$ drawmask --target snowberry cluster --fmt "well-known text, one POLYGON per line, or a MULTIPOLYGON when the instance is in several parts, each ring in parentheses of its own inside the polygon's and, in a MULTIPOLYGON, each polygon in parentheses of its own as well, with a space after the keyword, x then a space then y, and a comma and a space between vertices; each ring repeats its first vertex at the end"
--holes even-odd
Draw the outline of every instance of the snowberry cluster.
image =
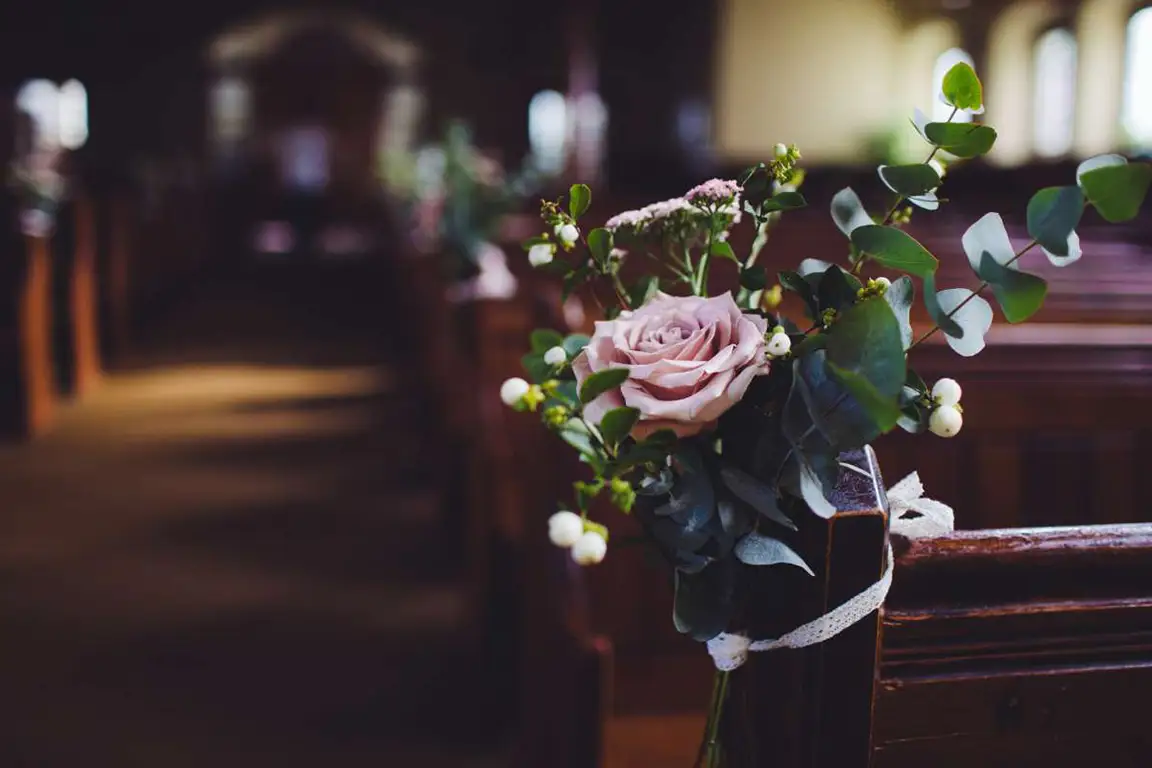
POLYGON ((570 549, 573 560, 581 565, 591 565, 599 563, 604 559, 607 549, 607 540, 600 531, 587 529, 584 518, 572 511, 559 511, 551 516, 548 522, 550 540, 558 547, 570 549))
POLYGON ((929 420, 929 428, 932 433, 941 437, 952 437, 959 433, 963 424, 962 410, 960 403, 962 392, 960 385, 954 379, 944 378, 937 381, 930 392, 934 407, 929 420))

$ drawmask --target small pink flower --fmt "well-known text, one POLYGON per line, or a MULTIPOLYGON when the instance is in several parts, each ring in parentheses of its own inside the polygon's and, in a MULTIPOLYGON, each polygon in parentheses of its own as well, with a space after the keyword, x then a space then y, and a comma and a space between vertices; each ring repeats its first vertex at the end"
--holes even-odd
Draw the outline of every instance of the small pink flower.
POLYGON ((659 292, 652 300, 629 315, 596 323, 592 338, 584 351, 573 360, 573 371, 581 384, 590 374, 610 368, 627 368, 630 376, 619 388, 605 393, 585 406, 585 415, 591 423, 598 423, 608 411, 625 405, 639 409, 641 418, 631 434, 640 439, 660 429, 670 429, 680 436, 691 436, 714 426, 716 419, 742 398, 753 378, 770 370, 763 351, 767 321, 760 316, 743 314, 729 292, 713 298, 670 296, 659 292))
POLYGON ((733 201, 742 189, 735 181, 715 178, 693 187, 685 196, 688 201, 694 203, 723 203, 733 201))

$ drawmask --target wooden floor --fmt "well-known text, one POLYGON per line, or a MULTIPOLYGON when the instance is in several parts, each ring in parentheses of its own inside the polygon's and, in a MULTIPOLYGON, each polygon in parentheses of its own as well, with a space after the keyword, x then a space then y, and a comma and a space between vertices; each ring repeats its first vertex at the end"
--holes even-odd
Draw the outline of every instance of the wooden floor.
POLYGON ((31 445, 0 445, 0 766, 7 768, 254 768, 503 766, 496 723, 475 705, 488 685, 449 545, 444 492, 429 472, 437 447, 433 416, 405 365, 407 329, 388 314, 384 277, 344 270, 230 277, 184 297, 154 323, 147 342, 83 404, 64 408, 54 431, 31 445))

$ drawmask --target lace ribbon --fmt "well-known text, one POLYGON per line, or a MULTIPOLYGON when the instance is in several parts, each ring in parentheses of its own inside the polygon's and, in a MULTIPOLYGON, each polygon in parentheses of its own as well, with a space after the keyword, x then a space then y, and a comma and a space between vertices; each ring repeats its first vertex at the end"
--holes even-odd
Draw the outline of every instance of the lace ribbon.
MULTIPOLYGON (((708 641, 707 648, 718 670, 731 671, 743 665, 749 653, 786 648, 801 648, 825 642, 882 607, 891 586, 894 562, 891 545, 887 548, 885 570, 880 579, 869 587, 829 612, 777 638, 753 641, 740 633, 723 633, 708 641)), ((890 531, 908 538, 930 538, 952 533, 954 526, 954 512, 948 505, 923 497, 924 489, 917 473, 912 473, 887 491, 890 515, 890 531), (916 513, 916 517, 908 517, 909 513, 916 513)))

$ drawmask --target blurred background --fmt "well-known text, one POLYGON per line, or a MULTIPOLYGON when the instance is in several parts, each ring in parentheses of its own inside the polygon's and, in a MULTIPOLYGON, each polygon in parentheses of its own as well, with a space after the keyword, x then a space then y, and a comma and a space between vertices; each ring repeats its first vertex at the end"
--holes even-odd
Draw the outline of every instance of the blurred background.
MULTIPOLYGON (((0 13, 0 150, 7 171, 0 250, 0 700, 0 766, 36 768, 181 768, 185 766, 538 766, 665 765, 652 752, 663 745, 687 766, 709 686, 707 656, 671 628, 667 575, 626 550, 581 573, 545 540, 544 520, 580 470, 564 445, 498 402, 499 383, 517 374, 531 328, 587 329, 599 312, 590 294, 560 302, 560 285, 529 270, 519 241, 539 233, 538 204, 583 181, 594 190, 589 225, 769 157, 778 141, 800 146, 810 208, 786 216, 763 259, 770 269, 843 256, 844 243, 826 213, 832 193, 851 183, 869 203, 883 204, 876 163, 922 161, 926 149, 909 122, 914 107, 946 120, 938 83, 956 61, 972 62, 984 81, 987 120, 1000 135, 988 158, 951 167, 940 195, 955 202, 914 218, 910 229, 942 259, 941 283, 972 285, 959 237, 985 211, 999 211, 1022 243, 1026 201, 1038 187, 1068 183, 1079 160, 1108 151, 1146 158, 1152 150, 1152 9, 1140 0, 779 0, 526 2, 135 3, 11 0, 0 13)), ((984 355, 965 361, 929 344, 920 373, 955 376, 965 385, 966 432, 925 452, 894 436, 879 451, 891 479, 918 468, 932 495, 955 506, 959 528, 1152 521, 1139 478, 1152 454, 1152 213, 1110 228, 1088 215, 1080 229, 1085 258, 1060 271, 1040 257, 1027 267, 1050 280, 1049 304, 1027 327, 994 326, 984 355)))

